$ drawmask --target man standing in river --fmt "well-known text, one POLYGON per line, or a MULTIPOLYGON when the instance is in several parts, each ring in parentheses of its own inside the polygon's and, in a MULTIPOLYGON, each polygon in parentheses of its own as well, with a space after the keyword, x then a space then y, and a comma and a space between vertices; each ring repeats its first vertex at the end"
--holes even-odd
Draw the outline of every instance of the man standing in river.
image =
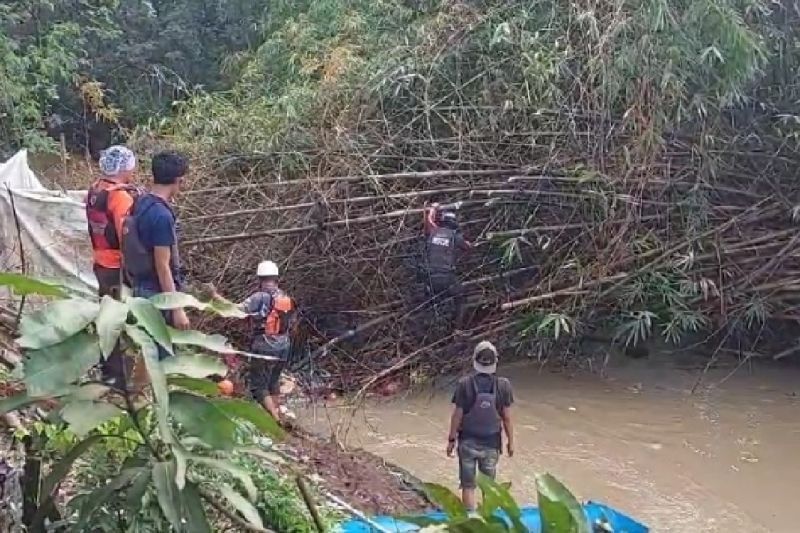
POLYGON ((459 475, 463 504, 472 512, 476 507, 475 491, 477 470, 494 480, 498 461, 502 448, 502 432, 506 435, 508 456, 514 456, 514 441, 510 407, 513 403, 513 392, 510 381, 496 376, 498 357, 497 350, 490 341, 482 341, 475 348, 473 354, 473 363, 474 373, 459 380, 452 399, 454 409, 451 418, 446 455, 452 457, 457 445, 459 464, 459 475))

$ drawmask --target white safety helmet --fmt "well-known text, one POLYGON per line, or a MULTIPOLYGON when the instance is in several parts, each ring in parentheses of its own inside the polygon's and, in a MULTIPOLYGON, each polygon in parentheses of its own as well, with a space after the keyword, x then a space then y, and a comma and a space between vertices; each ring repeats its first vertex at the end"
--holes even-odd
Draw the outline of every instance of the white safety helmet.
POLYGON ((279 269, 276 263, 269 261, 263 261, 258 264, 257 271, 257 277, 279 277, 279 269))

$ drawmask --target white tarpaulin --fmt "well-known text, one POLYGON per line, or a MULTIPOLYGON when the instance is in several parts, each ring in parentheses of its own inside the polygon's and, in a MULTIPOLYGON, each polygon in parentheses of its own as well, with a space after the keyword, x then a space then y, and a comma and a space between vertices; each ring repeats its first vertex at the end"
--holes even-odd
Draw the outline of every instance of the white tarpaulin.
POLYGON ((27 153, 23 149, 5 163, 0 163, 0 271, 22 272, 24 267, 27 274, 39 278, 57 280, 61 283, 86 294, 96 294, 96 281, 92 270, 91 251, 83 202, 85 191, 54 191, 46 189, 28 166, 27 153))

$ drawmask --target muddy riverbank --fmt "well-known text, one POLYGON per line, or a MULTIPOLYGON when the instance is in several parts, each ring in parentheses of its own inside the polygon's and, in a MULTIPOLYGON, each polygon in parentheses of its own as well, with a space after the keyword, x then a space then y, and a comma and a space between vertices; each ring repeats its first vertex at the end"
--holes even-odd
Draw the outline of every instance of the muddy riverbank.
MULTIPOLYGON (((542 370, 534 364, 516 363, 501 369, 501 373, 511 378, 515 386, 516 456, 501 461, 500 478, 513 482, 513 489, 521 502, 532 502, 535 497, 534 474, 547 470, 564 480, 582 499, 592 499, 613 505, 648 523, 656 531, 710 531, 797 532, 793 507, 796 491, 800 483, 800 459, 796 458, 800 435, 800 369, 793 367, 743 367, 731 375, 731 367, 710 369, 702 386, 691 392, 697 381, 698 370, 678 367, 674 361, 650 361, 628 361, 623 366, 609 369, 607 377, 542 370)), ((432 391, 413 393, 387 401, 370 401, 355 413, 344 407, 309 407, 300 412, 308 427, 321 434, 335 433, 352 448, 361 447, 404 468, 423 480, 440 482, 456 488, 456 464, 444 454, 450 402, 447 386, 432 391)))

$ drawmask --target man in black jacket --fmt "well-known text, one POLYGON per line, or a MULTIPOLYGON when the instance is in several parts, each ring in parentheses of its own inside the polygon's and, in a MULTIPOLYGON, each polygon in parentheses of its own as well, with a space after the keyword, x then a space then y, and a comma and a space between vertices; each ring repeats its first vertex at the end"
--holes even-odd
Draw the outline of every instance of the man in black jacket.
POLYGON ((424 224, 426 240, 425 254, 426 258, 426 280, 430 297, 441 300, 448 299, 452 302, 452 313, 451 320, 454 328, 458 331, 463 325, 463 306, 464 302, 463 289, 458 277, 457 268, 461 253, 472 248, 472 244, 464 238, 459 226, 456 213, 452 211, 440 210, 438 204, 434 204, 425 210, 424 224))

